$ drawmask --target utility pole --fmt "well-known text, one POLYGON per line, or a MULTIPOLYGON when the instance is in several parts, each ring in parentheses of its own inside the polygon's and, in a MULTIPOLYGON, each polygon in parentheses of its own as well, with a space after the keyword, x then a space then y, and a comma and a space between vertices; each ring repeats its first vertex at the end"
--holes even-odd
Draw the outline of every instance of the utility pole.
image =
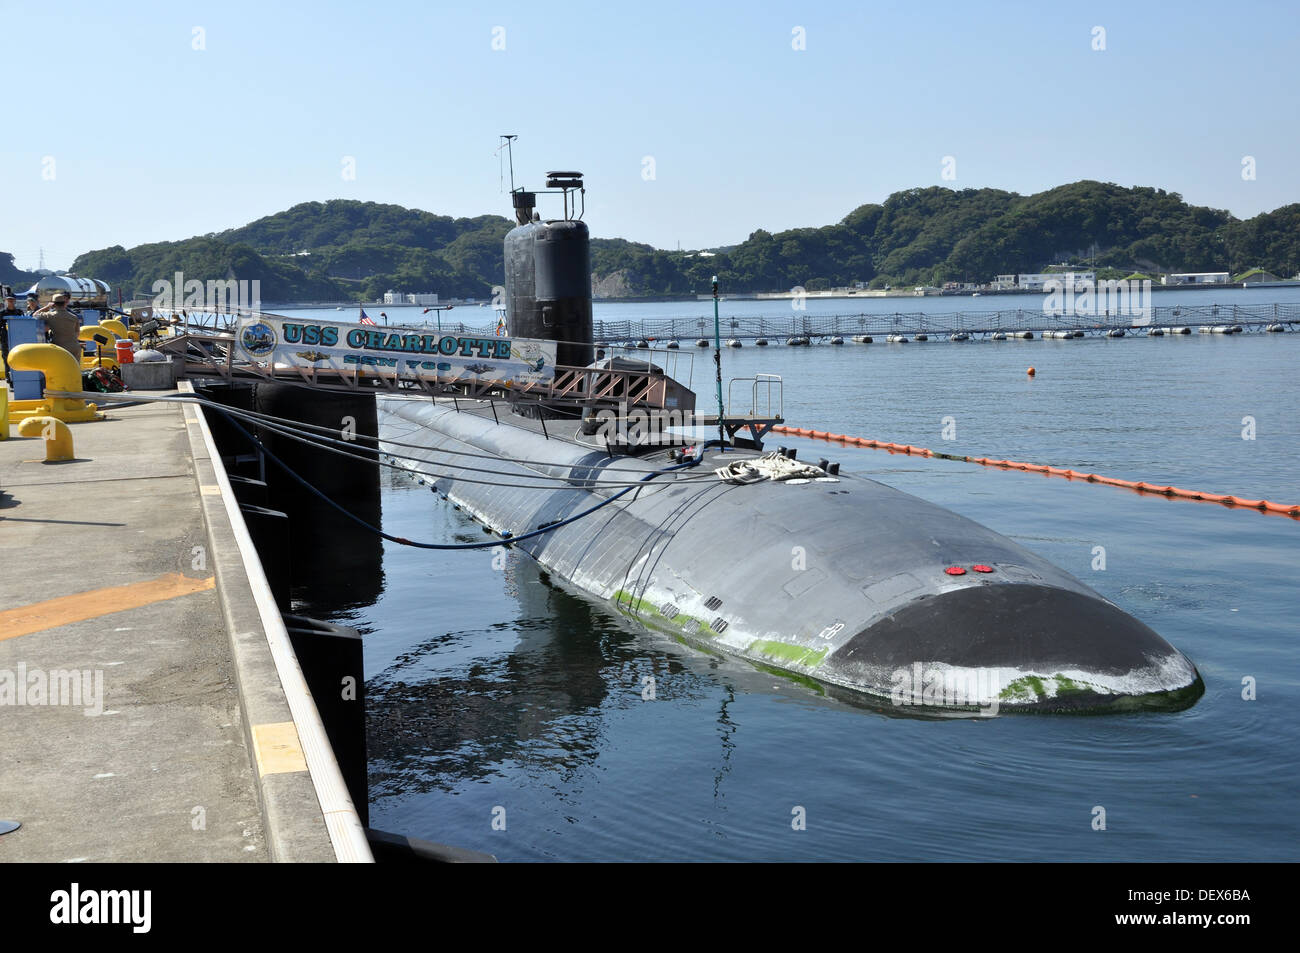
POLYGON ((720 329, 718 280, 716 274, 712 278, 712 292, 714 308, 715 328, 715 344, 716 390, 718 410, 718 424, 720 447, 720 452, 725 452, 724 410, 723 406, 722 387, 720 329))
POLYGON ((441 315, 443 311, 448 311, 453 309, 454 305, 447 305, 443 306, 435 306, 425 309, 426 314, 430 310, 436 311, 437 329, 440 338, 442 334, 441 323, 441 315))

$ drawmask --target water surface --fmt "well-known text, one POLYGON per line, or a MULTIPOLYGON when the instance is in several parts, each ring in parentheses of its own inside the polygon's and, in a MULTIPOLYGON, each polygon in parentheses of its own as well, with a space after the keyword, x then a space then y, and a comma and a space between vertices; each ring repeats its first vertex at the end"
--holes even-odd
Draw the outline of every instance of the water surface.
MULTIPOLYGON (((1296 652, 1300 521, 966 464, 784 438, 782 442, 945 506, 1003 532, 1074 574, 1160 633, 1197 663, 1207 687, 1203 699, 1182 713, 1091 716, 1006 716, 985 720, 923 721, 834 702, 797 683, 689 649, 545 578, 528 558, 512 551, 494 566, 492 552, 438 553, 384 544, 379 598, 350 603, 345 589, 299 608, 354 625, 366 632, 373 826, 521 860, 795 859, 800 860, 1295 860, 1299 671, 1296 652), (1255 679, 1257 700, 1243 700, 1243 679, 1255 679), (1106 830, 1092 829, 1098 807, 1105 809, 1106 830), (802 807, 807 829, 791 826, 802 807), (642 699, 651 675, 655 698, 642 699)), ((973 455, 1024 460, 1246 497, 1300 503, 1299 334, 1149 339, 946 343, 729 350, 725 375, 782 374, 789 423, 973 455), (1243 440, 1243 418, 1254 418, 1255 440, 1243 440)), ((383 523, 388 532, 426 541, 482 540, 482 529, 416 483, 391 472, 383 478, 383 523)), ((700 307, 687 305, 598 305, 598 315, 691 314, 700 307)), ((700 352, 694 384, 704 404, 710 393, 711 367, 700 352)))

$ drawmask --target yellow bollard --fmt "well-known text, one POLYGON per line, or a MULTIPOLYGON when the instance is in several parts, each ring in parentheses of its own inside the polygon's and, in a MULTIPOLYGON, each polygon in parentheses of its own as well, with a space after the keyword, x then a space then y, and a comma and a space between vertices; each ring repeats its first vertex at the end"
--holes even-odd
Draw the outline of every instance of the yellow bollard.
POLYGON ((32 416, 21 421, 18 428, 19 434, 25 437, 41 437, 45 440, 46 462, 66 461, 75 459, 71 432, 69 427, 63 421, 51 416, 32 416))
POLYGON ((101 321, 101 326, 113 332, 119 338, 125 338, 129 336, 128 330, 125 324, 117 319, 109 318, 101 321))
MULTIPOLYGON (((75 392, 81 391, 81 371, 72 355, 62 347, 50 344, 23 344, 11 349, 9 356, 10 369, 38 371, 45 375, 45 390, 75 392)), ((79 399, 42 397, 34 400, 10 401, 10 417, 14 420, 43 415, 52 416, 69 423, 89 421, 99 418, 97 405, 79 399)))

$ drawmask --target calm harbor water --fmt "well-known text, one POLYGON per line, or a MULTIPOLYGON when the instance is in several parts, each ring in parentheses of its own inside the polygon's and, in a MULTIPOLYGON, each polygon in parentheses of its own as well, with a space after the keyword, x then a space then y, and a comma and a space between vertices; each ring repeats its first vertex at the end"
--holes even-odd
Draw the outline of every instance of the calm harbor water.
MULTIPOLYGON (((1300 521, 1136 494, 1114 488, 788 438, 777 441, 941 504, 1010 536, 1063 567, 1160 632, 1199 666, 1206 696, 1182 713, 1108 716, 1009 716, 980 720, 921 721, 831 701, 794 682, 694 651, 555 584, 520 554, 427 552, 385 543, 359 602, 346 586, 310 597, 300 611, 359 627, 366 637, 373 826, 494 853, 503 860, 1296 860, 1300 669, 1295 650, 1300 598, 1294 579, 1300 521), (1256 700, 1243 700, 1243 679, 1254 680, 1256 700), (654 700, 642 699, 647 675, 655 678, 654 700), (806 813, 806 830, 791 826, 799 807, 806 813), (1098 807, 1105 809, 1105 830, 1093 829, 1098 807)), ((950 343, 728 350, 724 377, 781 374, 789 424, 985 456, 1025 460, 1253 498, 1300 503, 1300 334, 950 343), (952 418, 956 439, 942 440, 943 418, 952 418), (1246 417, 1254 419, 1254 440, 1242 439, 1246 417)), ((389 532, 419 540, 482 540, 480 527, 403 475, 383 476, 383 524, 389 532)), ((704 313, 707 303, 596 306, 606 320, 704 313)), ((707 405, 713 371, 706 351, 695 352, 694 387, 707 405)), ((1292 293, 1223 291, 1221 301, 1291 300, 1292 293)), ((842 303, 811 302, 808 309, 847 313, 842 303)), ((789 305, 764 301, 752 314, 776 314, 789 305)), ((906 300, 910 311, 951 299, 906 300)))

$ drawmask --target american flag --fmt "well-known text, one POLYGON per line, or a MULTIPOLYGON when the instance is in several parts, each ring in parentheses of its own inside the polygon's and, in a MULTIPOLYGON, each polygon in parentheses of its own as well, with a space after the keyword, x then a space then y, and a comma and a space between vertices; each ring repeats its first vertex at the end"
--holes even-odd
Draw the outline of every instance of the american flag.
POLYGON ((360 314, 359 323, 366 325, 375 325, 376 323, 365 314, 364 308, 360 308, 360 314))

